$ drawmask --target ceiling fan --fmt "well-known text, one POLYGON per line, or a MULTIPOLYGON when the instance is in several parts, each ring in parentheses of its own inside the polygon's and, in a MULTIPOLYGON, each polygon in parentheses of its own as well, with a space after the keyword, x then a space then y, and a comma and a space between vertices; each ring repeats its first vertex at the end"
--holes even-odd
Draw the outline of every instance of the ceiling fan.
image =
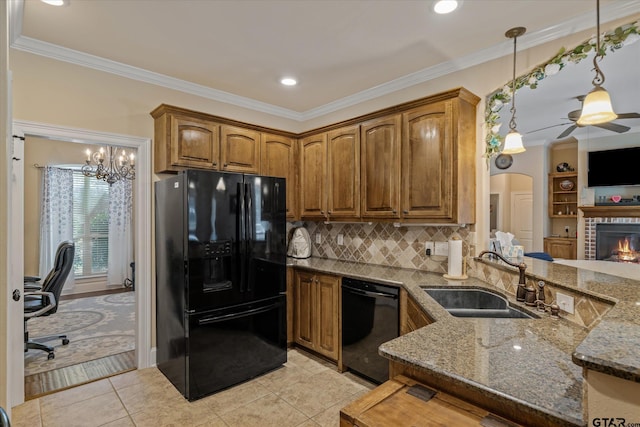
MULTIPOLYGON (((577 128, 582 126, 576 123, 581 114, 581 110, 575 110, 568 113, 568 118, 573 124, 562 132, 556 139, 562 139, 568 136, 577 128)), ((608 122, 606 123, 593 125, 593 126, 608 130, 619 133, 627 132, 631 128, 612 122, 608 122)), ((617 119, 623 119, 640 118, 640 113, 623 113, 617 115, 617 119)), ((584 101, 586 95, 577 96, 578 101, 584 101)))

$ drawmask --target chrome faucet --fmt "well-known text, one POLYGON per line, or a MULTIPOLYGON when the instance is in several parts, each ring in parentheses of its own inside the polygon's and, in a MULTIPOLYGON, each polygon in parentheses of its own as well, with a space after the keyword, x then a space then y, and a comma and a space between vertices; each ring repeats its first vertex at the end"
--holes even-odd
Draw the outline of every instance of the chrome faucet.
POLYGON ((510 266, 517 267, 519 270, 519 279, 517 292, 516 296, 516 300, 521 302, 525 300, 526 289, 526 284, 525 271, 527 266, 524 262, 516 263, 510 261, 505 258, 500 254, 494 251, 486 250, 480 253, 477 258, 478 259, 482 258, 485 254, 489 254, 494 255, 510 266))

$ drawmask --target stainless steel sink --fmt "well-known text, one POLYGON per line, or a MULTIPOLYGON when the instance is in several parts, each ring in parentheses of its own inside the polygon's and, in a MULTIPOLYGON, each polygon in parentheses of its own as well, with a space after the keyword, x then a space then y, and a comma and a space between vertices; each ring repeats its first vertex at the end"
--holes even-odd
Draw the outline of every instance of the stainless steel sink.
POLYGON ((515 307, 510 306, 507 299, 497 294, 490 291, 473 288, 423 288, 427 294, 454 316, 458 317, 503 318, 522 318, 531 319, 535 317, 515 307))

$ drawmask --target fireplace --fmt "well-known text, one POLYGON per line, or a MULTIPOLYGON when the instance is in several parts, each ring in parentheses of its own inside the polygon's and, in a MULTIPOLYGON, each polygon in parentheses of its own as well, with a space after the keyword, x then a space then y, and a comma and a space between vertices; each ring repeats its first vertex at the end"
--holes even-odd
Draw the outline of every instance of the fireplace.
POLYGON ((640 263, 640 224, 618 223, 607 223, 603 224, 596 224, 596 259, 616 262, 631 263, 640 263))

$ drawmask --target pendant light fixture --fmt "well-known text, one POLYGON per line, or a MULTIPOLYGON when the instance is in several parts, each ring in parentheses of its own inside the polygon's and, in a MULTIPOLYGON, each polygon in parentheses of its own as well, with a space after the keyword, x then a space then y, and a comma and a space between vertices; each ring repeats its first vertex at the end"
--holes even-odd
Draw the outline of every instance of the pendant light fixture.
POLYGON ((513 70, 512 89, 511 107, 510 111, 512 114, 509 124, 510 130, 505 139, 502 154, 515 154, 524 152, 526 150, 523 145, 522 136, 516 129, 516 123, 515 118, 516 108, 515 104, 516 96, 516 42, 517 38, 526 32, 526 28, 522 27, 516 27, 509 30, 505 33, 505 36, 514 40, 513 70))
POLYGON ((597 4, 597 23, 596 46, 596 50, 593 62, 596 74, 592 82, 594 89, 585 97, 581 114, 577 122, 578 125, 593 125, 606 123, 616 119, 617 115, 613 110, 610 97, 607 91, 601 86, 605 80, 605 76, 598 66, 597 62, 603 58, 600 46, 600 23, 599 0, 596 0, 597 4))

